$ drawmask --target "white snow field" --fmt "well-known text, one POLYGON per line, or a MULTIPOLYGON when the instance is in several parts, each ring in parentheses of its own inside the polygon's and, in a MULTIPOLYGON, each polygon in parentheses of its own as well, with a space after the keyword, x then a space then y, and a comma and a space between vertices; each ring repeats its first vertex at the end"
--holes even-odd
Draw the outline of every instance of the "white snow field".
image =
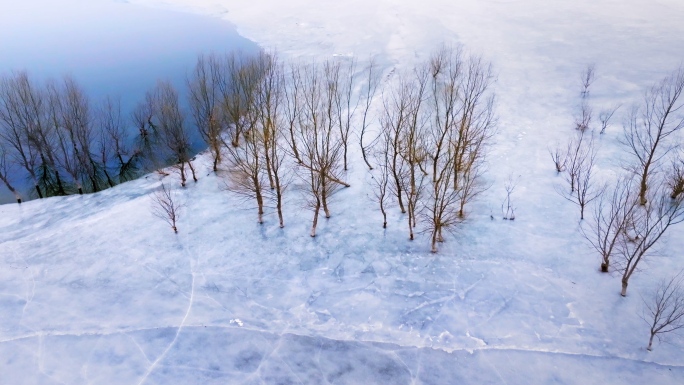
POLYGON ((573 135, 572 113, 579 100, 579 74, 588 63, 596 63, 597 79, 590 97, 597 107, 626 103, 606 133, 598 138, 600 178, 613 179, 620 163, 621 118, 646 88, 680 66, 684 49, 684 1, 425 0, 421 1, 133 0, 136 4, 212 15, 233 22, 241 34, 266 48, 277 48, 285 58, 378 55, 384 71, 407 69, 443 43, 458 44, 491 60, 498 75, 496 86, 499 133, 488 160, 490 189, 470 208, 468 220, 442 245, 438 254, 431 254, 427 234, 409 242, 404 218, 394 209, 385 231, 359 151, 352 152, 351 186, 335 194, 331 219, 323 219, 316 238, 308 237, 311 216, 295 187, 287 191, 284 229, 280 229, 273 211, 260 226, 253 205, 223 190, 223 182, 210 172, 210 158, 199 155, 200 181, 181 190, 175 174, 162 178, 157 173, 93 195, 53 198, 0 206, 0 384, 639 384, 684 384, 684 338, 672 335, 647 352, 648 326, 641 318, 642 298, 660 280, 684 268, 684 224, 673 227, 658 256, 650 259, 630 281, 628 296, 621 298, 619 275, 598 272, 600 260, 578 233, 579 210, 554 191, 559 182, 546 148, 573 135), (150 194, 163 183, 174 188, 186 203, 177 235, 151 212, 150 194), (513 196, 517 220, 501 221, 500 209, 507 177, 520 178, 513 196))

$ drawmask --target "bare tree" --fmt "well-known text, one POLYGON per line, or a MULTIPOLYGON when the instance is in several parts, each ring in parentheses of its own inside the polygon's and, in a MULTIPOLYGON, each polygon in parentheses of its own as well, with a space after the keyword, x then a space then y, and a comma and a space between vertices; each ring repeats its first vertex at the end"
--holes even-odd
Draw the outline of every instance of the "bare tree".
MULTIPOLYGON (((267 53, 262 52, 243 65, 243 69, 259 76, 254 78, 255 83, 249 86, 251 94, 245 100, 250 103, 245 110, 245 115, 241 117, 242 131, 244 142, 242 146, 227 146, 230 158, 229 181, 228 188, 233 191, 247 198, 256 200, 258 211, 258 222, 263 223, 264 209, 268 195, 264 191, 266 185, 270 186, 275 202, 280 228, 284 227, 283 207, 283 196, 288 180, 287 169, 284 165, 287 157, 285 144, 286 136, 283 110, 288 107, 299 108, 288 104, 286 97, 286 83, 284 69, 275 52, 267 53)), ((293 119, 290 123, 292 131, 297 119, 293 119)))
MULTIPOLYGON (((579 131, 574 138, 568 142, 565 160, 565 172, 564 176, 570 188, 569 196, 574 196, 578 187, 578 180, 582 169, 587 167, 587 158, 595 157, 595 150, 593 142, 593 137, 583 131, 579 131)), ((565 192, 560 194, 566 196, 565 192)), ((593 159, 589 162, 593 164, 593 159)))
POLYGON ((680 329, 684 328, 684 275, 682 271, 668 280, 662 280, 648 298, 642 298, 644 303, 644 309, 641 317, 649 326, 650 335, 647 350, 651 351, 654 337, 658 337, 659 341, 663 334, 675 332, 680 329))
POLYGON ((428 173, 425 170, 429 151, 426 136, 429 117, 425 110, 425 96, 428 84, 428 72, 424 70, 415 70, 414 90, 411 95, 407 119, 401 133, 401 140, 400 154, 407 166, 405 177, 402 182, 407 204, 407 214, 410 241, 414 239, 414 230, 418 223, 418 218, 421 202, 424 198, 424 189, 428 173))
POLYGON ((162 182, 161 189, 152 194, 152 214, 163 220, 170 225, 174 232, 174 233, 178 233, 177 224, 181 210, 184 206, 173 190, 166 188, 162 182))
POLYGON ((228 146, 227 150, 229 163, 227 189, 248 199, 255 199, 257 204, 258 214, 258 223, 263 224, 264 204, 264 188, 266 184, 264 177, 265 164, 264 164, 262 147, 263 139, 259 130, 253 127, 243 132, 243 140, 241 145, 236 147, 228 146))
POLYGON ((667 177, 667 184, 670 190, 670 197, 673 199, 677 199, 684 194, 684 158, 681 152, 678 152, 677 157, 673 159, 667 177))
POLYGON ((340 138, 343 150, 342 158, 343 170, 347 172, 348 168, 347 154, 348 152, 348 141, 352 126, 353 118, 360 103, 360 99, 354 99, 353 94, 355 82, 356 60, 352 58, 345 67, 340 66, 340 72, 338 92, 335 98, 335 102, 337 110, 337 114, 339 121, 338 125, 340 132, 340 138))
POLYGON ((571 200, 580 207, 580 219, 584 221, 584 214, 586 206, 593 201, 601 196, 606 188, 605 185, 597 184, 593 175, 596 156, 596 150, 593 145, 593 141, 590 141, 588 152, 581 162, 577 170, 577 187, 574 195, 571 200))
POLYGON ((593 114, 593 110, 586 99, 582 99, 579 109, 576 113, 575 118, 575 129, 579 131, 583 132, 590 129, 593 114))
POLYGON ((185 166, 189 166, 193 180, 197 182, 196 172, 192 164, 191 153, 191 145, 188 130, 185 123, 185 116, 180 107, 179 102, 178 94, 174 87, 168 82, 160 81, 151 94, 152 108, 153 114, 151 120, 151 125, 157 127, 168 154, 175 167, 179 170, 181 178, 181 186, 185 187, 186 181, 185 166))
POLYGON ((601 124, 600 134, 604 134, 606 129, 609 125, 612 118, 615 113, 621 106, 621 104, 616 104, 618 105, 615 105, 609 109, 602 110, 599 115, 599 119, 601 124))
POLYGON ((61 85, 51 84, 48 87, 50 106, 50 111, 54 127, 58 140, 60 155, 60 163, 72 178, 78 189, 79 194, 84 193, 84 185, 86 186, 85 191, 99 192, 104 186, 102 168, 96 157, 95 146, 95 134, 93 126, 93 116, 89 100, 85 93, 71 77, 65 77, 61 85))
POLYGON ((594 83, 595 79, 595 64, 591 63, 585 68, 581 74, 581 80, 582 88, 581 95, 583 99, 589 96, 589 92, 590 86, 594 83))
POLYGON ((167 151, 164 151, 164 146, 162 136, 157 123, 152 121, 156 119, 156 107, 158 103, 156 99, 154 89, 146 93, 144 101, 139 102, 131 114, 131 120, 138 130, 138 134, 135 139, 135 150, 134 152, 138 154, 138 158, 141 168, 146 171, 151 171, 158 170, 166 165, 164 158, 167 151))
POLYGON ((224 79, 218 82, 223 105, 223 109, 233 128, 231 143, 234 147, 239 146, 239 139, 242 134, 250 123, 245 120, 251 107, 254 103, 255 90, 261 78, 259 59, 239 51, 237 52, 232 52, 225 57, 223 73, 224 79))
POLYGON ((662 159, 675 147, 669 138, 684 127, 684 115, 681 110, 683 106, 680 97, 684 88, 684 69, 680 68, 651 88, 644 96, 643 105, 633 108, 624 128, 623 141, 633 157, 633 161, 630 166, 631 170, 639 177, 640 183, 639 199, 642 206, 646 204, 650 178, 660 168, 662 159))
POLYGON ((425 66, 415 70, 410 76, 399 75, 396 83, 390 89, 383 92, 383 113, 380 120, 382 130, 380 140, 382 152, 387 152, 387 160, 386 167, 390 175, 388 190, 396 198, 402 213, 407 213, 409 239, 413 241, 416 227, 418 223, 418 211, 423 206, 421 201, 424 197, 425 179, 428 174, 425 169, 428 161, 427 136, 431 133, 427 131, 426 96, 429 76, 425 66))
POLYGON ((301 95, 302 91, 301 81, 302 77, 301 70, 301 65, 292 63, 288 66, 288 73, 286 77, 285 84, 286 93, 284 92, 285 103, 284 106, 285 118, 287 122, 288 132, 287 142, 291 150, 292 158, 293 156, 299 165, 303 163, 297 147, 297 135, 298 125, 303 100, 301 95))
POLYGON ((31 82, 26 72, 17 72, 8 77, 4 77, 0 83, 0 120, 2 127, 0 134, 8 149, 12 150, 12 160, 22 168, 28 175, 33 184, 38 197, 42 198, 45 194, 50 195, 54 192, 53 186, 54 176, 59 181, 59 171, 51 166, 55 164, 53 155, 52 144, 46 146, 47 132, 47 111, 44 91, 31 82))
POLYGON ((594 82, 594 64, 588 66, 582 74, 582 97, 580 107, 575 117, 575 128, 577 132, 575 137, 568 142, 566 153, 562 154, 559 148, 551 153, 557 172, 565 171, 565 178, 570 186, 570 193, 563 189, 557 190, 563 197, 578 205, 580 209, 580 219, 584 220, 584 212, 587 204, 596 199, 604 192, 606 186, 597 186, 592 177, 597 153, 594 143, 593 133, 588 133, 591 129, 592 109, 588 101, 589 86, 594 82))
POLYGON ((511 198, 516 186, 518 182, 518 179, 514 180, 510 174, 504 187, 506 191, 506 197, 503 202, 501 208, 503 220, 515 220, 515 208, 512 204, 511 198))
POLYGON ((592 219, 588 225, 580 227, 581 234, 601 256, 600 270, 605 273, 609 271, 611 259, 620 244, 620 240, 630 228, 637 205, 637 201, 633 186, 632 179, 624 178, 619 178, 610 194, 603 194, 599 196, 596 206, 594 207, 592 219))
MULTIPOLYGON (((30 107, 30 112, 35 120, 28 133, 29 145, 35 149, 39 156, 38 169, 39 184, 48 196, 67 194, 66 182, 63 178, 64 165, 59 153, 59 137, 62 123, 59 103, 55 102, 60 100, 55 89, 55 83, 49 82, 46 88, 36 88, 26 85, 25 104, 30 107)), ((73 163, 74 170, 77 168, 75 159, 73 163)))
POLYGON ((575 130, 584 131, 590 128, 593 112, 588 100, 590 86, 592 85, 595 80, 595 64, 589 64, 583 71, 581 75, 581 85, 582 83, 581 99, 579 108, 575 113, 575 130))
POLYGON ((439 167, 437 177, 433 179, 429 192, 424 221, 426 224, 426 230, 430 233, 431 239, 431 252, 435 253, 438 251, 436 243, 444 241, 443 230, 451 231, 454 225, 461 222, 463 219, 459 214, 458 206, 459 200, 459 195, 457 191, 452 188, 452 180, 454 172, 453 163, 454 156, 452 148, 447 148, 446 152, 441 154, 442 161, 445 165, 439 167))
POLYGON ((415 90, 413 82, 404 80, 401 76, 395 87, 386 92, 383 92, 383 113, 380 118, 380 122, 382 130, 381 137, 383 141, 383 149, 389 152, 389 162, 387 166, 391 175, 390 190, 397 200, 400 209, 402 213, 406 212, 404 201, 404 185, 403 181, 406 177, 407 173, 405 158, 402 155, 402 138, 409 116, 412 101, 414 98, 413 94, 415 90))
MULTIPOLYGON (((67 116, 66 96, 62 89, 56 83, 50 83, 47 88, 48 92, 48 101, 49 117, 51 133, 55 138, 55 150, 57 153, 57 161, 59 165, 71 179, 72 186, 75 186, 78 193, 82 195, 84 192, 81 178, 83 170, 80 163, 79 154, 79 150, 75 142, 75 123, 67 116)), ((49 141, 44 139, 49 135, 43 134, 41 142, 46 143, 44 149, 50 148, 49 141)), ((51 152, 44 150, 48 154, 51 152)))
POLYGON ((363 115, 360 133, 359 136, 359 142, 364 161, 371 171, 374 167, 369 163, 367 155, 368 149, 373 146, 374 142, 368 144, 364 144, 364 140, 370 121, 368 118, 371 105, 380 83, 380 77, 378 73, 377 64, 375 60, 371 59, 368 64, 366 71, 366 82, 365 82, 362 96, 363 98, 363 115))
POLYGON ((431 252, 437 252, 437 242, 443 242, 443 230, 447 230, 462 219, 459 203, 460 199, 461 177, 458 173, 462 171, 460 161, 467 162, 464 158, 468 140, 466 132, 469 127, 465 110, 468 97, 464 89, 463 63, 461 51, 444 47, 431 56, 427 68, 430 80, 430 110, 432 118, 428 128, 430 142, 427 147, 430 155, 432 176, 431 184, 425 205, 427 215, 425 219, 426 229, 431 235, 431 252))
POLYGON ((283 117, 283 110, 286 103, 285 95, 286 87, 284 69, 275 52, 259 55, 263 75, 256 91, 255 99, 256 103, 254 107, 258 116, 257 122, 260 127, 264 160, 271 189, 275 196, 276 206, 280 228, 284 227, 284 221, 282 208, 283 204, 283 194, 287 186, 287 168, 283 166, 287 157, 285 141, 286 141, 285 124, 283 117))
POLYGON ((628 227, 620 240, 617 254, 618 258, 616 265, 617 269, 622 275, 622 288, 621 295, 625 297, 629 281, 641 261, 653 254, 654 248, 663 237, 670 226, 684 221, 684 199, 677 199, 673 200, 668 197, 662 185, 654 189, 650 189, 650 197, 651 201, 634 212, 628 227))
POLYGON ((189 97, 189 105, 197 128, 203 140, 208 146, 213 158, 213 171, 216 172, 221 161, 222 141, 221 136, 225 119, 222 106, 220 90, 225 79, 223 74, 220 59, 214 54, 208 56, 199 55, 195 67, 188 81, 189 97))
POLYGON ((331 62, 325 62, 321 68, 315 64, 303 67, 298 73, 298 81, 301 86, 300 110, 296 137, 296 141, 302 161, 299 167, 301 177, 307 184, 307 200, 309 207, 315 212, 312 224, 311 237, 315 236, 319 213, 322 207, 327 218, 331 216, 328 204, 329 197, 339 186, 343 148, 339 133, 337 111, 335 101, 339 91, 340 77, 339 64, 331 62))
POLYGON ((373 181, 374 187, 373 191, 375 199, 379 205, 383 218, 383 228, 387 228, 387 211, 386 206, 390 191, 389 187, 391 171, 390 170, 390 146, 391 140, 385 138, 381 143, 380 147, 373 155, 375 159, 375 164, 377 165, 376 172, 371 176, 373 181))
POLYGON ((97 112, 97 123, 100 128, 100 152, 105 175, 110 185, 113 183, 122 183, 131 180, 136 176, 140 166, 140 152, 135 149, 131 149, 129 139, 121 112, 119 101, 106 98, 101 105, 97 112), (114 171, 114 175, 110 175, 110 163, 114 171))
POLYGON ((558 142, 553 149, 549 147, 548 151, 554 163, 554 165, 557 175, 566 170, 567 156, 568 158, 567 148, 564 149, 558 142))
MULTIPOLYGON (((108 187, 114 187, 116 183, 114 176, 110 173, 110 158, 112 158, 112 151, 114 151, 114 146, 115 146, 107 132, 101 125, 101 129, 98 133, 98 137, 97 142, 99 161, 101 162, 102 171, 105 177, 108 187)), ((97 119, 102 119, 102 115, 98 115, 97 119)))
POLYGON ((484 62, 481 57, 471 56, 466 61, 460 88, 462 96, 460 98, 460 117, 458 121, 456 137, 451 139, 456 157, 454 163, 454 188, 459 194, 459 215, 462 219, 465 215, 465 205, 473 200, 487 188, 482 182, 481 177, 485 170, 485 159, 487 149, 495 133, 496 121, 494 108, 495 97, 490 88, 493 81, 493 77, 491 65, 484 62))
POLYGON ((13 194, 20 205, 22 201, 21 194, 14 187, 10 180, 12 173, 12 163, 8 159, 8 153, 3 143, 0 139, 0 179, 5 185, 13 194))

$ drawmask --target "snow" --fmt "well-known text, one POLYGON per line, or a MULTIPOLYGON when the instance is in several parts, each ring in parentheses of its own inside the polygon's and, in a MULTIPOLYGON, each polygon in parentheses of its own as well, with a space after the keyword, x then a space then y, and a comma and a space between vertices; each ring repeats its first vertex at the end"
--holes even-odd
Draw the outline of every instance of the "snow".
MULTIPOLYGON (((619 297, 619 276, 598 273, 599 258, 586 245, 578 231, 579 210, 555 192, 556 177, 546 147, 572 135, 572 111, 579 99, 579 72, 589 63, 596 62, 598 77, 591 94, 592 103, 602 106, 636 101, 644 89, 680 64, 684 45, 684 4, 674 1, 556 1, 553 6, 538 0, 500 1, 357 1, 251 0, 248 5, 234 0, 133 0, 137 4, 215 16, 234 23, 242 35, 265 47, 279 49, 286 58, 377 55, 385 71, 409 68, 442 43, 459 43, 493 61, 497 74, 499 129, 487 174, 492 186, 471 209, 469 220, 433 255, 426 235, 408 242, 405 220, 396 210, 390 211, 388 229, 382 230, 381 216, 373 201, 369 176, 356 152, 348 179, 352 186, 335 194, 330 220, 322 219, 316 239, 308 236, 311 217, 295 187, 287 191, 285 229, 280 229, 273 209, 260 226, 252 205, 225 191, 206 154, 198 157, 200 181, 181 190, 176 176, 153 174, 97 194, 44 199, 0 208, 0 384, 184 384, 193 383, 288 384, 444 384, 448 383, 561 384, 683 383, 684 379, 684 341, 673 337, 647 353, 648 328, 640 318, 641 298, 660 278, 683 268, 684 224, 673 228, 660 257, 652 259, 631 279, 627 298, 619 297), (176 234, 152 213, 150 195, 163 183, 176 189, 186 204, 176 234), (509 175, 520 178, 512 198, 516 208, 516 221, 500 221, 499 208, 505 196, 504 184, 509 175)), ((602 178, 613 178, 620 159, 619 117, 600 139, 599 165, 602 178)))

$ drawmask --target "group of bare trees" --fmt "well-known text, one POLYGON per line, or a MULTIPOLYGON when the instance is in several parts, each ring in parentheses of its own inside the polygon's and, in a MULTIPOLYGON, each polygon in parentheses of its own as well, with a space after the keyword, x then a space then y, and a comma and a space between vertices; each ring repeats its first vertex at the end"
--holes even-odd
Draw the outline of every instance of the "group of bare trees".
MULTIPOLYGON (((22 199, 21 187, 27 179, 32 185, 33 196, 40 198, 47 196, 94 192, 137 177, 141 172, 157 171, 170 164, 178 170, 182 187, 191 178, 197 182, 196 170, 193 164, 192 139, 196 131, 207 144, 214 158, 214 171, 218 167, 225 147, 224 134, 229 135, 231 143, 236 146, 247 125, 254 126, 258 114, 252 113, 252 107, 268 105, 249 99, 258 96, 251 88, 262 79, 264 69, 249 64, 247 55, 233 54, 224 58, 200 56, 194 71, 188 78, 188 103, 182 100, 177 89, 169 81, 159 81, 129 115, 123 114, 119 102, 108 98, 100 103, 94 103, 71 77, 65 77, 60 81, 34 82, 25 71, 13 73, 0 77, 0 179, 20 203, 22 199), (190 114, 186 113, 185 105, 190 106, 190 114)), ((258 119, 268 119, 268 115, 262 114, 258 119)))
MULTIPOLYGON (((408 220, 409 238, 413 240, 418 222, 431 235, 433 252, 444 238, 443 233, 465 218, 467 204, 486 188, 481 180, 487 146, 494 133, 494 99, 490 88, 493 78, 490 66, 478 57, 465 55, 458 49, 443 48, 409 75, 393 77, 383 92, 383 106, 380 118, 380 134, 374 138, 368 138, 372 100, 380 86, 379 70, 372 60, 360 71, 355 60, 329 60, 319 63, 284 63, 274 54, 262 53, 252 56, 238 54, 201 56, 189 80, 191 109, 196 125, 212 153, 214 170, 225 171, 227 188, 253 202, 257 208, 258 222, 262 224, 266 206, 275 205, 280 224, 284 226, 282 210, 284 190, 294 182, 304 194, 306 205, 313 213, 311 236, 315 236, 320 213, 331 218, 331 196, 341 187, 348 187, 345 177, 349 164, 351 138, 358 137, 362 158, 371 170, 375 169, 376 193, 386 224, 387 205, 392 197, 408 220)), ((148 119, 147 125, 154 129, 156 125, 148 119)))
MULTIPOLYGON (((626 151, 623 166, 625 172, 611 185, 597 183, 592 176, 597 152, 593 137, 592 110, 587 100, 594 77, 594 67, 590 66, 583 74, 582 102, 575 118, 575 137, 569 141, 567 147, 559 146, 550 151, 556 171, 564 174, 569 190, 562 188, 559 192, 580 207, 580 219, 584 219, 584 209, 590 202, 596 201, 589 221, 580 228, 584 237, 601 258, 601 272, 615 271, 621 276, 621 295, 625 297, 631 277, 643 266, 643 262, 658 253, 663 240, 671 227, 684 221, 684 195, 683 162, 679 148, 680 133, 684 125, 684 101, 680 98, 684 87, 684 69, 677 70, 649 89, 644 95, 643 101, 632 108, 625 120, 620 141, 626 151)), ((678 276, 669 281, 664 281, 645 303, 647 310, 642 317, 651 325, 648 350, 652 348, 653 339, 660 334, 676 330, 684 326, 683 297, 680 277, 678 276)), ((600 113, 600 134, 604 133, 610 119, 616 111, 617 107, 600 113)))
POLYGON ((594 174, 598 149, 595 138, 595 132, 604 133, 612 117, 620 106, 615 106, 600 113, 600 129, 595 126, 594 121, 593 109, 590 99, 590 90, 596 75, 595 66, 591 63, 581 74, 581 96, 579 105, 574 114, 574 130, 573 137, 567 141, 565 146, 559 144, 554 148, 549 150, 556 172, 562 175, 567 184, 563 186, 557 186, 557 192, 566 199, 578 206, 580 211, 580 220, 584 220, 585 210, 591 202, 600 198, 606 189, 606 185, 597 182, 594 174))
POLYGON ((622 275, 622 296, 626 294, 629 279, 637 269, 637 264, 654 251, 656 244, 671 226, 684 221, 684 198, 679 191, 681 159, 673 159, 668 163, 668 155, 677 154, 676 135, 684 125, 684 116, 681 112, 682 102, 679 98, 684 87, 684 72, 679 70, 664 79, 645 93, 643 102, 633 107, 625 122, 621 141, 627 151, 625 163, 626 175, 619 178, 607 194, 597 191, 598 201, 588 228, 583 230, 584 236, 601 256, 601 271, 608 272, 615 254, 615 267, 622 275))
MULTIPOLYGON (((231 141, 220 140, 227 152, 228 165, 227 176, 227 188, 248 198, 254 198, 257 204, 258 214, 258 223, 263 223, 264 210, 269 196, 275 201, 280 227, 284 227, 283 206, 283 194, 287 185, 289 175, 283 165, 286 158, 283 114, 285 98, 285 82, 283 66, 276 55, 261 53, 251 57, 237 57, 232 55, 227 58, 224 65, 225 80, 220 80, 218 87, 222 95, 224 113, 233 123, 230 127, 232 133, 228 135, 231 141), (228 88, 224 81, 235 82, 234 86, 228 88), (236 90, 237 94, 226 93, 227 88, 236 90), (240 134, 244 138, 240 143, 240 134), (274 194, 266 194, 269 190, 274 194)), ((221 64, 214 58, 210 58, 214 65, 221 64)))
POLYGON ((253 56, 235 53, 224 56, 201 56, 189 80, 191 109, 201 135, 208 144, 214 159, 214 170, 225 171, 226 188, 256 203, 259 224, 263 222, 265 208, 271 204, 276 207, 280 226, 284 226, 283 212, 284 192, 290 183, 296 183, 299 190, 303 192, 307 207, 313 211, 311 236, 315 236, 321 209, 327 219, 331 217, 330 198, 339 187, 350 187, 343 177, 349 166, 349 149, 353 135, 357 133, 357 112, 363 115, 360 138, 367 126, 371 100, 377 85, 375 65, 371 63, 366 68, 368 84, 364 93, 355 91, 357 72, 355 60, 327 60, 321 63, 284 63, 276 54, 262 52, 253 56))
POLYGON ((188 112, 172 83, 160 80, 126 118, 117 103, 109 99, 96 106, 72 79, 36 85, 24 72, 3 77, 0 90, 0 180, 21 200, 16 169, 21 169, 33 185, 36 197, 98 191, 135 177, 138 171, 158 170, 170 164, 179 171, 181 187, 191 178, 197 182, 191 143, 194 129, 205 142, 212 156, 213 170, 224 174, 227 188, 255 203, 259 223, 263 222, 266 207, 275 206, 282 228, 284 193, 290 183, 296 183, 313 213, 311 236, 315 236, 320 211, 331 218, 331 196, 341 187, 350 187, 345 181, 353 138, 357 137, 363 159, 371 170, 377 167, 378 194, 384 216, 391 196, 408 219, 409 239, 413 239, 419 222, 422 230, 431 234, 433 252, 444 239, 444 234, 465 218, 467 204, 486 188, 482 180, 484 157, 495 127, 492 68, 479 57, 464 55, 460 49, 443 48, 409 74, 392 76, 383 92, 379 136, 370 136, 372 102, 381 82, 380 71, 372 60, 360 70, 354 59, 335 59, 317 63, 284 63, 274 53, 201 55, 188 77, 188 112))
POLYGON ((192 179, 197 182, 196 170, 192 163, 191 132, 186 121, 186 115, 180 104, 178 91, 168 81, 159 81, 155 87, 147 93, 144 101, 138 104, 133 113, 133 120, 139 129, 141 146, 151 169, 158 169, 166 165, 170 164, 179 171, 181 186, 185 186, 188 178, 186 165, 190 172, 192 179))
POLYGON ((99 105, 94 105, 79 85, 71 77, 65 77, 59 82, 52 81, 41 84, 32 81, 25 72, 17 72, 0 78, 0 178, 8 189, 14 193, 18 202, 22 201, 22 193, 16 186, 25 183, 24 179, 29 179, 36 197, 99 191, 131 178, 136 168, 139 154, 129 148, 118 103, 108 100, 99 105))
POLYGON ((383 106, 380 118, 381 132, 375 148, 375 161, 378 165, 376 178, 376 195, 384 218, 382 226, 386 226, 386 211, 390 198, 396 202, 400 211, 406 214, 410 239, 414 239, 414 232, 420 222, 423 226, 421 230, 430 234, 432 251, 436 252, 438 243, 444 241, 444 232, 451 230, 466 217, 466 205, 487 188, 482 179, 487 148, 495 131, 494 96, 491 88, 493 78, 491 66, 480 57, 464 54, 461 49, 445 47, 433 54, 426 62, 419 65, 409 73, 396 75, 382 94, 383 106))
POLYGON ((93 103, 79 85, 69 76, 59 82, 49 81, 43 84, 33 82, 25 72, 17 72, 0 79, 0 178, 8 189, 14 193, 19 203, 23 196, 15 185, 21 185, 27 178, 31 183, 36 197, 96 192, 137 177, 140 171, 150 171, 170 164, 179 169, 183 186, 186 181, 186 166, 190 171, 192 178, 196 181, 196 173, 191 161, 191 133, 176 90, 169 82, 160 82, 133 111, 130 119, 123 116, 118 102, 108 98, 99 104, 93 103), (138 135, 130 135, 132 123, 138 128, 138 135))

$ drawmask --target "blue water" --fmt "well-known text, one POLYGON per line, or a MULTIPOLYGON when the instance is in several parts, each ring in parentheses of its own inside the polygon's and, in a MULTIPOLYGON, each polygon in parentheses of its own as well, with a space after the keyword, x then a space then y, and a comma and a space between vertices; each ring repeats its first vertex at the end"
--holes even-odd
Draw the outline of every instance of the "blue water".
MULTIPOLYGON (((0 8, 0 74, 4 75, 17 70, 27 70, 32 78, 38 81, 60 78, 64 75, 72 75, 83 87, 96 103, 107 95, 120 98, 123 113, 127 117, 133 106, 144 98, 145 92, 155 85, 158 79, 170 80, 184 95, 186 77, 200 53, 220 53, 238 50, 249 52, 258 50, 254 43, 238 35, 231 24, 217 18, 145 7, 114 0, 5 0, 0 8)), ((6 188, 3 184, 0 188, 0 202, 8 201, 6 188)))
POLYGON ((249 51, 257 49, 255 44, 239 36, 232 25, 221 19, 145 7, 112 0, 13 0, 12 5, 3 5, 0 14, 0 73, 16 70, 27 70, 35 79, 58 78, 66 74, 74 76, 95 99, 108 94, 121 97, 124 108, 134 105, 158 79, 168 79, 181 88, 184 84, 185 78, 199 53, 222 52, 238 49, 249 51))

